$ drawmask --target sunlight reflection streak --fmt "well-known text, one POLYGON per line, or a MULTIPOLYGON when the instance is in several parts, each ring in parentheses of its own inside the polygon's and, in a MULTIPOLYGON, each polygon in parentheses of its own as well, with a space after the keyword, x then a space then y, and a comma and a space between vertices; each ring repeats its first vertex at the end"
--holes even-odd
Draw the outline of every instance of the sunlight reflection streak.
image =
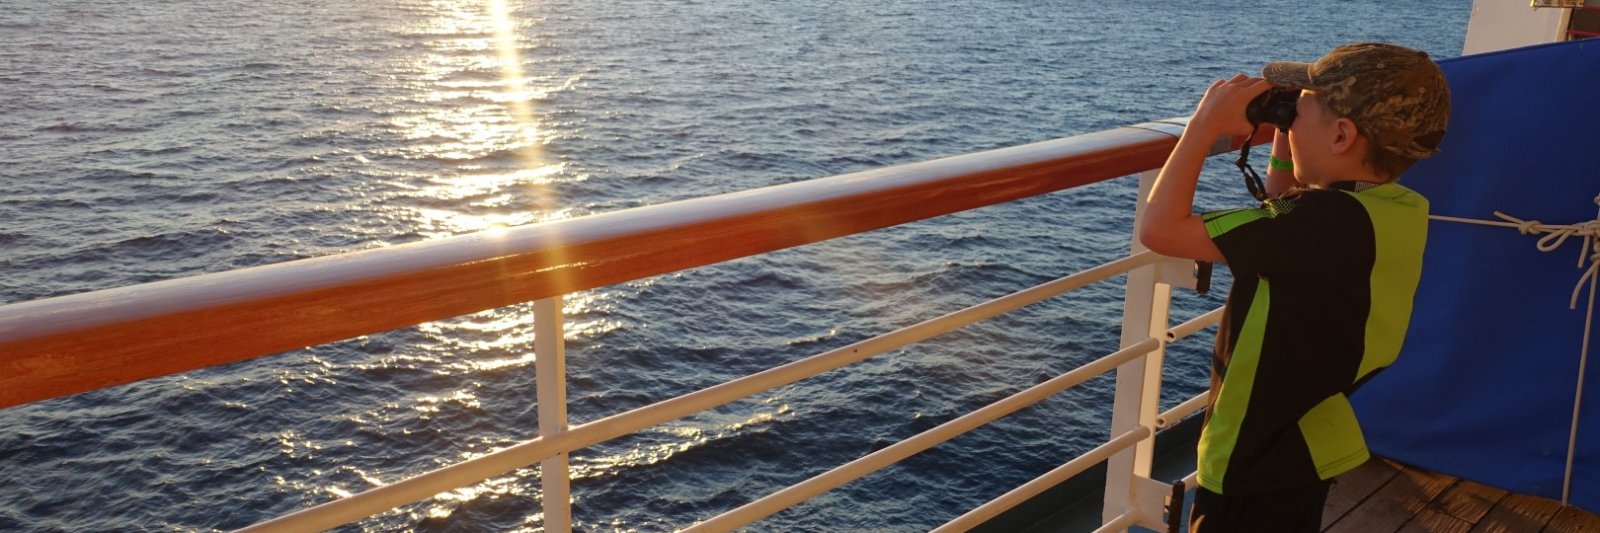
MULTIPOLYGON (((504 0, 489 0, 497 52, 500 60, 504 92, 516 94, 528 94, 531 90, 526 86, 527 78, 522 67, 522 61, 515 33, 515 25, 504 0)), ((521 141, 519 155, 527 169, 544 167, 543 150, 538 138, 538 131, 534 124, 534 118, 531 104, 527 99, 514 98, 505 102, 514 123, 520 126, 521 141)), ((530 185, 537 207, 537 212, 544 216, 557 210, 553 192, 547 182, 536 182, 530 185)), ((558 251, 545 258, 545 264, 568 264, 564 254, 558 251)), ((550 277, 559 286, 571 286, 564 269, 550 277)), ((551 249, 559 250, 559 246, 551 249)))

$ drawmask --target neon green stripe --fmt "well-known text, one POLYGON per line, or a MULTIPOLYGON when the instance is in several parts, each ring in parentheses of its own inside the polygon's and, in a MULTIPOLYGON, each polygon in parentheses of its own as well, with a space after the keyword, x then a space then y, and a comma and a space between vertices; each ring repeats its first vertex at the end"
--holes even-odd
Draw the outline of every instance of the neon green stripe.
POLYGON ((1375 370, 1392 364, 1399 354, 1412 312, 1414 294, 1420 281, 1422 254, 1426 241, 1428 202, 1422 195, 1397 184, 1389 183, 1353 195, 1366 209, 1375 229, 1376 253, 1371 282, 1371 305, 1365 331, 1365 352, 1358 370, 1357 379, 1375 370))
POLYGON ((1279 215, 1289 212, 1293 207, 1293 202, 1273 199, 1267 201, 1263 207, 1251 209, 1235 209, 1206 213, 1202 217, 1209 236, 1215 238, 1247 223, 1266 218, 1274 218, 1279 215))
POLYGON ((1205 226, 1210 237, 1215 238, 1249 222, 1265 218, 1270 218, 1271 214, 1266 209, 1239 209, 1222 213, 1218 216, 1205 221, 1205 226))
POLYGON ((1300 418, 1298 426, 1305 441, 1320 479, 1326 480, 1359 466, 1371 457, 1352 406, 1344 394, 1336 394, 1321 402, 1300 418))
POLYGON ((1207 489, 1220 494, 1228 461, 1234 450, 1254 385, 1269 310, 1270 288, 1267 280, 1261 277, 1238 338, 1209 420, 1203 428, 1198 447, 1198 482, 1207 489))

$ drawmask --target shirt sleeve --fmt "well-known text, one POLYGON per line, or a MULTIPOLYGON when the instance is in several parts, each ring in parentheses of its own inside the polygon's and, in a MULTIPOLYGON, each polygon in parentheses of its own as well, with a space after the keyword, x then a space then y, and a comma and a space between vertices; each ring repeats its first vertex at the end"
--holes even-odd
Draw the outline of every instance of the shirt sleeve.
POLYGON ((1324 224, 1319 223, 1319 202, 1305 196, 1291 199, 1268 199, 1261 207, 1215 211, 1202 215, 1207 233, 1222 253, 1230 268, 1237 272, 1250 272, 1260 274, 1273 274, 1293 270, 1297 264, 1316 259, 1317 249, 1314 245, 1318 233, 1326 229, 1324 224))

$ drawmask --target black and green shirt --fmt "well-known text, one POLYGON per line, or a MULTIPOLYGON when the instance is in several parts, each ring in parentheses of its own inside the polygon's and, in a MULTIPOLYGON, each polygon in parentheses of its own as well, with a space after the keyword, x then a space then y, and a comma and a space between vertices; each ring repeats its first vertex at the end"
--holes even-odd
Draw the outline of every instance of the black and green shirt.
POLYGON ((1420 194, 1392 182, 1358 191, 1348 182, 1325 190, 1305 190, 1265 202, 1261 208, 1219 211, 1203 215, 1207 231, 1227 261, 1234 278, 1217 339, 1212 372, 1211 399, 1199 445, 1198 479, 1201 486, 1219 494, 1246 494, 1298 487, 1330 478, 1364 463, 1370 456, 1347 396, 1359 383, 1396 359, 1407 329, 1420 272, 1427 225, 1428 202, 1420 194))

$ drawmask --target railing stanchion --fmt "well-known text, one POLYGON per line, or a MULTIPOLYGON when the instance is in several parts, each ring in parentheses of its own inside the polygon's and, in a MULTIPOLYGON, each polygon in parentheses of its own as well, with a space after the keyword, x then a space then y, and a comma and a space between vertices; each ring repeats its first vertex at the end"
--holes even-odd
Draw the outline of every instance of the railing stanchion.
MULTIPOLYGON (((534 307, 535 327, 535 350, 536 394, 539 437, 550 438, 567 431, 568 425, 565 370, 563 298, 559 295, 535 301, 534 307)), ((571 531, 570 487, 568 461, 569 453, 562 453, 541 462, 541 481, 545 531, 567 533, 571 531)))
MULTIPOLYGON (((1154 428, 1157 414, 1164 347, 1158 346, 1154 351, 1120 366, 1117 371, 1110 436, 1120 435, 1141 426, 1154 428)), ((1120 346, 1126 347, 1147 338, 1166 339, 1171 286, 1158 281, 1156 265, 1147 265, 1128 273, 1120 346)), ((1153 455, 1153 437, 1114 455, 1109 459, 1102 522, 1108 525, 1131 514, 1138 524, 1159 529, 1165 523, 1161 516, 1143 516, 1135 499, 1136 477, 1149 477, 1153 455)), ((1140 174, 1140 185, 1136 208, 1131 253, 1139 253, 1148 250, 1136 238, 1146 209, 1145 200, 1160 170, 1150 170, 1140 174)))

